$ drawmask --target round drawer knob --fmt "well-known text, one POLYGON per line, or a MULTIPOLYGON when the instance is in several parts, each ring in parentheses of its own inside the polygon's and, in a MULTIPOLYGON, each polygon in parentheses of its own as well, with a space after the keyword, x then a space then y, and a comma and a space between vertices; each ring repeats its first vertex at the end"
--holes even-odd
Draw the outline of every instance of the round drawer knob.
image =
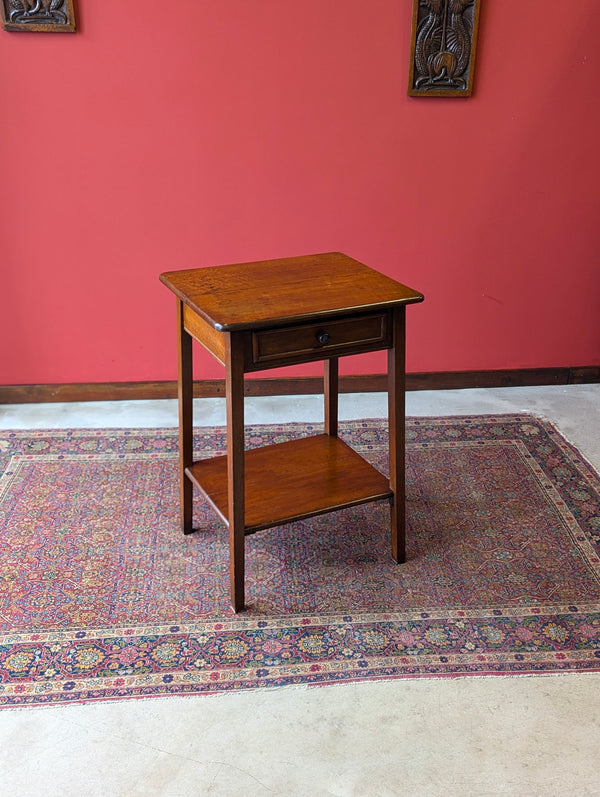
POLYGON ((325 345, 329 343, 330 339, 330 336, 328 332, 320 332, 317 337, 318 341, 321 345, 325 345))

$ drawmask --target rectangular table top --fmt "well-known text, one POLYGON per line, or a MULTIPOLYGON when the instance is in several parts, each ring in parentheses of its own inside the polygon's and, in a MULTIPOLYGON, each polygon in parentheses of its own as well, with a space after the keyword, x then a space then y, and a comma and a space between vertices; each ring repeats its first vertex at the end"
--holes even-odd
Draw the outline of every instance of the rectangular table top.
POLYGON ((217 330, 228 331, 274 326, 318 318, 349 314, 423 301, 422 294, 341 253, 326 253, 314 255, 166 272, 159 279, 184 302, 217 330))

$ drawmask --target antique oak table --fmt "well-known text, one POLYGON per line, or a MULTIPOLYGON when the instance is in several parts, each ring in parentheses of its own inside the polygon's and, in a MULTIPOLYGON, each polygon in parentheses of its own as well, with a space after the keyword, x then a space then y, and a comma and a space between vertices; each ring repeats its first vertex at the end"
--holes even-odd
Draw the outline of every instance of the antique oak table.
POLYGON ((391 554, 396 562, 405 561, 404 442, 405 305, 422 301, 423 295, 338 252, 318 255, 169 272, 159 278, 178 298, 179 432, 181 484, 181 520, 184 533, 192 532, 193 484, 201 492, 229 528, 231 601, 235 612, 244 609, 244 535, 304 518, 366 502, 388 499, 391 506, 391 554), (244 451, 244 374, 287 365, 324 360, 325 434, 244 451), (338 397, 338 357, 384 349, 388 349, 389 480, 337 437, 338 397), (199 342, 226 367, 227 455, 193 462, 193 403, 192 338, 199 342))

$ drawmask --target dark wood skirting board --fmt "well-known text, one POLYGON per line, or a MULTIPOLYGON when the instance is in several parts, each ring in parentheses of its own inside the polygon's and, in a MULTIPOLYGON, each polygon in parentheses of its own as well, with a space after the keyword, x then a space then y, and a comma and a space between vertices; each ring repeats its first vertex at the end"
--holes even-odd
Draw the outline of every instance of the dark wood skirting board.
MULTIPOLYGON (((406 374, 406 386, 409 391, 430 390, 600 383, 600 366, 573 367, 480 371, 465 371, 406 374)), ((173 381, 142 382, 49 384, 0 386, 0 404, 125 400, 168 399, 177 397, 177 383, 173 381)), ((323 393, 323 381, 322 377, 291 377, 287 378, 251 378, 245 380, 245 395, 252 396, 295 395, 323 393)), ((387 378, 385 374, 339 376, 339 392, 385 392, 387 378)), ((194 384, 194 395, 199 398, 224 396, 224 380, 198 380, 194 384)))

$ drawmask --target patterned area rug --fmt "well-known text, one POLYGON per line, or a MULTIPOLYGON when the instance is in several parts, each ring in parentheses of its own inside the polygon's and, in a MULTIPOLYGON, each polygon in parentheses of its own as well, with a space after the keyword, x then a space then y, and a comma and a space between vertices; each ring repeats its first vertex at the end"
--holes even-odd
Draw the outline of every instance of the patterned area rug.
MULTIPOLYGON (((600 670, 600 478, 550 424, 525 415, 412 419, 407 422, 407 484, 408 562, 398 567, 389 556, 389 508, 383 501, 264 531, 247 538, 247 611, 236 616, 229 607, 227 531, 201 499, 195 498, 198 532, 185 538, 178 528, 177 439, 175 430, 79 430, 5 433, 0 439, 0 706, 17 706, 185 694, 381 678, 476 675, 600 670)), ((382 471, 387 467, 387 422, 371 420, 342 424, 342 437, 382 471)), ((315 426, 296 424, 248 428, 248 447, 321 431, 315 426)), ((224 452, 224 429, 202 429, 194 436, 197 458, 224 452)))

